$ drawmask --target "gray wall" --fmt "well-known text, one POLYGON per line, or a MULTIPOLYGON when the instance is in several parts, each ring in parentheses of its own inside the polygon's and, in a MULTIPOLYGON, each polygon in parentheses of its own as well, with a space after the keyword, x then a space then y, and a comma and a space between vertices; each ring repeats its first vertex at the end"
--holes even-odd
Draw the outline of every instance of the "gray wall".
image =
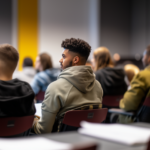
POLYGON ((139 54, 142 55, 143 51, 150 42, 150 0, 127 0, 123 1, 117 0, 101 0, 101 19, 100 17, 101 23, 101 29, 100 40, 101 46, 105 46, 109 48, 111 53, 111 54, 118 53, 123 56, 125 57, 130 56, 135 56, 135 54, 139 54))
POLYGON ((8 43, 11 44, 12 38, 12 23, 11 25, 12 21, 12 15, 11 17, 12 9, 12 0, 0 0, 0 44, 4 43, 8 43))
POLYGON ((135 53, 142 54, 144 49, 145 49, 148 44, 150 44, 150 1, 148 0, 132 0, 132 5, 131 22, 131 55, 134 55, 135 53))
MULTIPOLYGON (((98 46, 105 46, 109 48, 112 54, 119 53, 124 56, 133 56, 137 53, 142 54, 147 45, 150 44, 150 0, 126 0, 122 1, 118 0, 101 0, 101 3, 99 5, 98 0, 86 0, 81 3, 78 1, 73 2, 73 6, 79 5, 78 11, 73 7, 75 9, 75 13, 71 12, 67 15, 72 15, 76 16, 72 22, 64 20, 61 20, 61 15, 68 13, 67 5, 63 4, 66 8, 66 9, 54 9, 58 7, 57 2, 51 1, 53 5, 46 5, 49 4, 50 0, 43 1, 39 0, 39 13, 40 19, 43 14, 46 19, 44 20, 40 20, 39 24, 40 36, 39 40, 43 39, 39 45, 39 51, 49 51, 50 47, 49 44, 45 44, 47 38, 47 34, 56 36, 56 38, 59 42, 53 44, 59 45, 61 41, 57 38, 63 39, 63 37, 58 37, 64 35, 66 38, 71 36, 83 38, 91 44, 94 50, 98 46), (61 29, 62 34, 56 35, 55 29, 50 31, 53 31, 49 34, 50 30, 55 22, 57 23, 59 29, 61 29), (61 27, 65 27, 68 31, 72 30, 73 34, 70 32, 66 35, 66 31, 61 27), (56 16, 55 12, 63 12, 60 16, 56 16), (82 30, 77 30, 79 24, 82 30), (84 7, 84 12, 81 6, 82 3, 84 7), (100 21, 100 24, 98 24, 98 16, 100 21), (53 15, 57 17, 51 17, 53 13, 53 15), (71 24, 71 28, 67 26, 71 24), (49 7, 54 8, 50 10, 49 7), (60 17, 60 19, 56 18, 60 17), (71 29, 74 28, 74 30, 71 29)), ((15 14, 17 15, 17 0, 0 0, 0 43, 8 43, 12 44, 17 48, 17 28, 16 23, 17 19, 14 16, 14 10, 16 10, 15 14)), ((65 0, 66 4, 71 3, 69 0, 65 0)), ((59 5, 60 8, 63 6, 59 5)), ((53 46, 51 49, 54 50, 53 46)), ((52 40, 48 40, 48 42, 52 40)), ((73 11, 73 9, 70 10, 73 11)))
POLYGON ((101 27, 100 25, 101 29, 100 28, 101 33, 100 38, 100 42, 101 46, 105 46, 108 47, 111 53, 111 54, 118 53, 122 55, 126 56, 129 54, 130 48, 130 0, 107 0, 101 0, 101 27))

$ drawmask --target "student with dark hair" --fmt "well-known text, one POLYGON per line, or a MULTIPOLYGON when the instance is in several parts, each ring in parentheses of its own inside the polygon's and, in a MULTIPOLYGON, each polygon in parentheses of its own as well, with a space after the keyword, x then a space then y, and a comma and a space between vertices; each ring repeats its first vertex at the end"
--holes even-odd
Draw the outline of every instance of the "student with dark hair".
POLYGON ((21 81, 17 79, 12 79, 12 76, 15 69, 17 65, 19 59, 19 55, 16 49, 10 45, 8 44, 2 44, 4 45, 0 45, 0 117, 12 117, 23 116, 34 115, 35 111, 34 102, 34 93, 32 89, 28 83, 21 81))
POLYGON ((33 79, 36 73, 36 72, 33 66, 33 62, 31 58, 29 57, 25 57, 23 61, 23 65, 21 66, 23 66, 23 70, 22 71, 18 71, 14 72, 13 77, 14 78, 16 78, 22 81, 24 81, 30 83, 31 83, 31 82, 33 79))
POLYGON ((59 75, 60 71, 58 69, 54 69, 53 67, 51 58, 49 54, 45 53, 41 53, 38 57, 37 55, 35 66, 35 70, 36 69, 38 73, 36 74, 31 83, 31 86, 36 96, 37 103, 38 102, 42 102, 44 98, 44 95, 48 85, 52 82, 56 80, 58 75, 59 75))
POLYGON ((95 76, 90 66, 85 66, 88 57, 91 51, 91 47, 88 43, 83 40, 79 39, 71 38, 72 39, 67 39, 63 41, 61 45, 64 49, 62 53, 62 57, 59 62, 63 71, 59 75, 57 80, 49 85, 46 91, 45 97, 43 102, 42 103, 42 118, 39 120, 35 120, 33 127, 33 131, 34 130, 36 134, 45 133, 50 133, 55 128, 54 124, 56 117, 57 119, 62 118, 66 111, 77 109, 83 109, 87 107, 94 108, 94 106, 98 108, 101 108, 102 98, 103 92, 100 84, 96 79, 95 81, 95 76))
POLYGON ((33 67, 33 62, 31 58, 30 57, 26 57, 23 62, 23 67, 33 67))

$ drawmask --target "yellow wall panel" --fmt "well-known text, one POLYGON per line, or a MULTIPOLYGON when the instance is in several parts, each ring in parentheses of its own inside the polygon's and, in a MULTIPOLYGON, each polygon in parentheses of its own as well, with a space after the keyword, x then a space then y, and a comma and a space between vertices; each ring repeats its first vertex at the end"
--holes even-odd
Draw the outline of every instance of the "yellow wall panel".
POLYGON ((23 69, 22 68, 23 59, 26 57, 31 57, 34 62, 35 62, 36 57, 38 54, 38 0, 18 0, 18 49, 20 57, 19 66, 19 70, 23 69))

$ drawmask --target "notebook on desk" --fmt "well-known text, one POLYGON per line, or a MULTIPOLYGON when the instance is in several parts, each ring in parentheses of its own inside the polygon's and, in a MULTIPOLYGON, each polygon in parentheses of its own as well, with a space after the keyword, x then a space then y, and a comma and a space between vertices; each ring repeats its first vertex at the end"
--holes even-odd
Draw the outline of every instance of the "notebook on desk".
POLYGON ((28 138, 0 138, 0 150, 72 150, 83 149, 87 147, 87 148, 92 146, 96 147, 97 144, 92 142, 85 143, 85 142, 77 144, 65 143, 55 141, 42 137, 34 137, 30 138, 26 137, 28 138))
POLYGON ((41 109, 42 103, 36 103, 35 105, 36 111, 35 115, 39 116, 40 118, 42 115, 41 109))
POLYGON ((11 139, 5 138, 5 139, 0 138, 0 149, 5 150, 61 150, 59 149, 70 150, 72 148, 71 144, 68 144, 54 141, 41 137, 38 137, 34 138, 23 138, 17 139, 19 138, 11 139))
POLYGON ((148 129, 140 127, 135 127, 127 125, 117 124, 103 124, 89 123, 84 121, 82 122, 81 123, 81 127, 83 127, 78 130, 79 133, 95 137, 111 141, 124 144, 127 145, 133 145, 140 144, 144 144, 148 142, 150 137, 150 129, 148 129))

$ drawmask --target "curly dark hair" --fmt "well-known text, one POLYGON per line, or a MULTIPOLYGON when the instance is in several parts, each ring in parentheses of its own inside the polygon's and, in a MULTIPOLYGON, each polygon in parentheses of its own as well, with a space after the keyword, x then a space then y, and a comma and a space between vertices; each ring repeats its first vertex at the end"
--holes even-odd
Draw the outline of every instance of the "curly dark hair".
POLYGON ((23 63, 23 67, 33 67, 33 62, 31 58, 30 57, 26 57, 25 59, 24 57, 23 63))
POLYGON ((86 42, 85 41, 78 38, 79 39, 71 38, 70 39, 66 39, 62 42, 61 47, 65 48, 66 49, 70 49, 68 50, 79 54, 80 56, 85 58, 86 61, 91 51, 91 46, 86 42))

